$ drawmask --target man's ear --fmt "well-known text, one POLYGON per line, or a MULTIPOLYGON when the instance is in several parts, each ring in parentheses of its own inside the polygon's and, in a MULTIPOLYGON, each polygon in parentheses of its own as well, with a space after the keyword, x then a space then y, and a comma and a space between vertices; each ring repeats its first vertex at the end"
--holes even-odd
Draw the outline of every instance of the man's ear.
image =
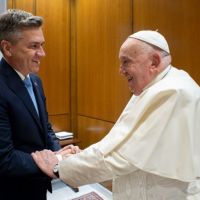
POLYGON ((11 51, 11 43, 9 41, 3 40, 2 39, 0 46, 1 44, 3 54, 8 57, 12 56, 11 51))
POLYGON ((152 56, 152 62, 150 68, 151 71, 153 72, 157 71, 156 72, 158 71, 159 64, 160 66, 161 59, 160 55, 156 53, 155 52, 152 56))

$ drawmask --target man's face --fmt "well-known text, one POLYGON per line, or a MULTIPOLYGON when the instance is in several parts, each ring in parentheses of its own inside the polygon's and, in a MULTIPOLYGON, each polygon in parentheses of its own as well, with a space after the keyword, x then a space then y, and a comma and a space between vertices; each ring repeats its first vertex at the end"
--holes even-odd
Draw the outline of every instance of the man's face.
POLYGON ((132 93, 136 95, 140 95, 143 90, 150 82, 152 80, 150 74, 150 70, 151 62, 150 55, 142 50, 141 46, 137 46, 139 45, 137 44, 142 43, 134 39, 127 39, 122 46, 119 53, 120 67, 120 72, 123 76, 127 78, 129 87, 132 93))
POLYGON ((43 49, 44 39, 43 33, 41 28, 32 28, 30 29, 26 29, 21 32, 20 33, 20 39, 14 44, 10 43, 10 54, 7 59, 10 65, 20 72, 25 76, 30 73, 37 73, 39 70, 40 61, 43 56, 45 56, 45 53, 43 49))

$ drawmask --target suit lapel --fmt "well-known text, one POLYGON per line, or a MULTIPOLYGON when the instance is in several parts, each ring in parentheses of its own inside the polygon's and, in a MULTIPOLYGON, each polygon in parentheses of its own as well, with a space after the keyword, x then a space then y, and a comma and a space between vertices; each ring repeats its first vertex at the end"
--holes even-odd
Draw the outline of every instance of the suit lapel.
POLYGON ((32 82, 33 88, 37 102, 40 116, 40 119, 42 123, 42 125, 45 131, 45 123, 46 125, 45 120, 45 112, 46 112, 44 108, 45 108, 44 102, 43 101, 39 90, 39 86, 37 82, 37 80, 33 79, 35 78, 31 76, 31 80, 32 82))
POLYGON ((6 79, 5 79, 8 86, 22 101, 27 109, 30 113, 40 128, 42 129, 42 127, 40 121, 40 120, 33 104, 30 96, 23 82, 19 76, 8 64, 4 62, 4 67, 1 69, 5 70, 3 72, 5 76, 6 74, 6 79))
MULTIPOLYGON (((30 76, 31 78, 32 83, 33 87, 33 88, 37 102, 40 118, 40 119, 44 132, 47 132, 46 124, 47 126, 46 117, 46 112, 44 102, 42 99, 40 91, 39 83, 38 85, 36 78, 35 80, 34 76, 30 76)), ((43 135, 44 139, 45 143, 47 139, 45 136, 45 135, 43 135)))

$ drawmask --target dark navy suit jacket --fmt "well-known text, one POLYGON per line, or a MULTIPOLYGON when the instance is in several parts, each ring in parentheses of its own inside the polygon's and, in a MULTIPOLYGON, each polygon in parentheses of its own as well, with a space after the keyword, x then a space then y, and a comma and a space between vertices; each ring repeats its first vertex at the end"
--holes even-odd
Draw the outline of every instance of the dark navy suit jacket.
MULTIPOLYGON (((30 75, 39 110, 39 116, 38 116, 28 92, 19 76, 13 68, 2 58, 0 65, 0 194, 6 190, 6 187, 10 187, 11 192, 16 190, 19 194, 23 194, 18 190, 24 190, 22 187, 26 188, 29 194, 39 192, 42 187, 46 189, 50 187, 50 179, 41 172, 34 162, 31 156, 31 153, 37 150, 50 149, 54 151, 59 149, 60 147, 49 122, 48 121, 48 114, 46 110, 45 96, 43 90, 41 81, 38 76, 31 74, 30 75)), ((16 193, 14 198, 16 199, 16 193)))

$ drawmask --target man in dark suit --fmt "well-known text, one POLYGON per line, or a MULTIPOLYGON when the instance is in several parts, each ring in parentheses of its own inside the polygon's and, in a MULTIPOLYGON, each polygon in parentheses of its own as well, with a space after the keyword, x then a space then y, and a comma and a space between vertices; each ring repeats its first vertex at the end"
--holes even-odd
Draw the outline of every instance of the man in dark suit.
POLYGON ((46 108, 45 98, 41 81, 35 74, 39 71, 40 60, 45 54, 43 47, 45 41, 41 27, 43 22, 42 18, 20 10, 9 10, 0 16, 0 47, 3 57, 0 62, 0 199, 5 200, 45 200, 47 189, 51 190, 51 180, 45 175, 40 170, 32 159, 31 153, 37 150, 49 149, 56 152, 60 147, 48 120, 48 115, 46 108), (30 83, 32 92, 32 97, 24 83, 25 78, 31 81, 30 83))

